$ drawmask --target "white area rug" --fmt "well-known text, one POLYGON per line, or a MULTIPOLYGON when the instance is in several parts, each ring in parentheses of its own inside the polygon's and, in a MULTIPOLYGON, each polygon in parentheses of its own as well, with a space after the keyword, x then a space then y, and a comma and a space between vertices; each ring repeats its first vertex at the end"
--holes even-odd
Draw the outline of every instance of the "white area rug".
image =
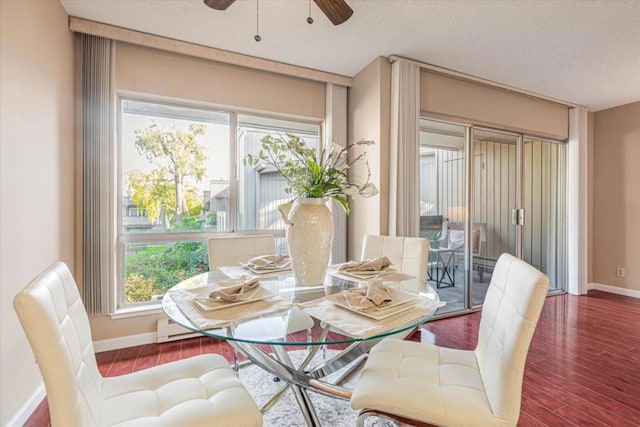
MULTIPOLYGON (((343 427, 355 425, 357 412, 352 410, 348 401, 323 396, 313 392, 308 392, 313 403, 322 427, 343 427)), ((254 365, 250 365, 240 369, 240 378, 260 408, 286 383, 284 381, 274 382, 272 376, 260 368, 254 365)), ((304 427, 306 423, 291 389, 288 389, 278 402, 268 411, 264 415, 264 427, 304 427)), ((306 351, 301 350, 288 353, 296 366, 303 360, 306 351)), ((373 419, 367 422, 368 426, 377 426, 394 425, 373 419)), ((357 373, 343 385, 348 388, 353 388, 359 373, 357 373)), ((313 362, 308 366, 313 366, 321 360, 321 352, 317 353, 313 362)), ((327 357, 333 352, 329 350, 327 357)), ((332 375, 337 376, 339 372, 332 375)))

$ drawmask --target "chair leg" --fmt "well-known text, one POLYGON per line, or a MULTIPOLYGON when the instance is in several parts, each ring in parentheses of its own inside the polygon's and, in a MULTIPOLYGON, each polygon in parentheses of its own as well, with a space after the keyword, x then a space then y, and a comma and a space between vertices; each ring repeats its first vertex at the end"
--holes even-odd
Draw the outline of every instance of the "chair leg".
POLYGON ((359 412, 357 417, 356 424, 357 427, 364 427, 366 419, 371 416, 375 416, 375 412, 364 409, 359 412))
POLYGON ((236 374, 237 376, 239 371, 240 365, 240 361, 239 359, 240 357, 237 351, 234 348, 234 354, 233 363, 232 367, 236 374))
MULTIPOLYGON (((362 409, 358 414, 356 422, 356 427, 364 427, 366 420, 370 417, 374 417, 385 421, 390 422, 397 427, 407 427, 411 426, 426 427, 435 427, 430 424, 426 424, 421 422, 414 421, 404 418, 395 416, 391 414, 380 412, 370 409, 362 409)), ((383 424, 388 426, 388 423, 383 424)))
POLYGON ((252 360, 246 359, 241 361, 240 358, 240 353, 236 350, 234 348, 234 357, 233 362, 231 366, 232 368, 235 372, 237 376, 239 375, 239 371, 240 369, 253 364, 252 360))

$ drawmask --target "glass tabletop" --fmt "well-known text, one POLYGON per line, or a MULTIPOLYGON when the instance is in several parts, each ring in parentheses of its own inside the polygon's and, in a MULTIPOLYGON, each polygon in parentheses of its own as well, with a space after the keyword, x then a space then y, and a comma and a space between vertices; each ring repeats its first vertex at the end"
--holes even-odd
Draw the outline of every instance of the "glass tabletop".
POLYGON ((256 344, 298 346, 333 344, 345 344, 377 339, 417 327, 433 316, 439 304, 438 293, 425 282, 399 272, 378 276, 394 295, 390 306, 375 312, 364 313, 353 310, 343 296, 348 289, 367 287, 367 278, 358 278, 339 273, 331 267, 325 277, 324 283, 317 286, 297 286, 292 272, 288 271, 259 276, 261 289, 258 297, 251 301, 214 311, 196 310, 195 316, 208 316, 213 312, 216 319, 225 319, 225 313, 241 313, 235 316, 230 315, 229 320, 219 327, 199 327, 188 307, 190 316, 185 315, 185 300, 181 295, 217 282, 242 275, 251 277, 252 273, 239 267, 224 267, 189 278, 171 288, 163 297, 162 308, 166 316, 176 323, 186 328, 214 338, 256 344))

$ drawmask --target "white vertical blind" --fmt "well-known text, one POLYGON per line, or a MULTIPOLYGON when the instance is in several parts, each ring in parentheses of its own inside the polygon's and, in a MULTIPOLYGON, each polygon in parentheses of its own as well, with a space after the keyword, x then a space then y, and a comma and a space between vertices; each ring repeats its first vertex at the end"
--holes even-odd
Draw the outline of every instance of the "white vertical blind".
MULTIPOLYGON (((326 142, 332 142, 344 147, 347 145, 347 87, 328 83, 326 90, 326 104, 325 131, 324 137, 326 142)), ((347 220, 346 215, 341 208, 334 202, 331 207, 333 213, 334 231, 334 239, 331 258, 331 263, 338 263, 346 261, 347 255, 347 220)))
POLYGON ((392 64, 391 95, 390 147, 389 232, 390 236, 400 236, 415 237, 419 236, 420 223, 419 188, 419 121, 420 99, 420 68, 415 63, 399 60, 392 64))
POLYGON ((113 204, 110 197, 114 194, 114 187, 112 183, 113 155, 112 111, 113 107, 111 76, 111 41, 100 37, 82 34, 80 42, 81 48, 81 113, 83 165, 82 196, 82 222, 83 226, 82 259, 83 268, 82 277, 84 303, 89 314, 107 315, 113 306, 112 294, 113 272, 113 230, 111 225, 113 204))

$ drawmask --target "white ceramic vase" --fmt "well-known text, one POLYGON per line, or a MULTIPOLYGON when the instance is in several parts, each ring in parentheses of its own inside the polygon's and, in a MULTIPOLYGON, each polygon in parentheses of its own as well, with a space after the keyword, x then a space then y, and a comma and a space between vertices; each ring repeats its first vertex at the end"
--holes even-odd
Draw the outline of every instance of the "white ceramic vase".
POLYGON ((326 204, 326 199, 316 198, 302 198, 279 206, 279 210, 287 226, 286 236, 292 265, 297 285, 302 286, 310 286, 319 285, 323 283, 331 253, 334 233, 332 214, 326 204))

